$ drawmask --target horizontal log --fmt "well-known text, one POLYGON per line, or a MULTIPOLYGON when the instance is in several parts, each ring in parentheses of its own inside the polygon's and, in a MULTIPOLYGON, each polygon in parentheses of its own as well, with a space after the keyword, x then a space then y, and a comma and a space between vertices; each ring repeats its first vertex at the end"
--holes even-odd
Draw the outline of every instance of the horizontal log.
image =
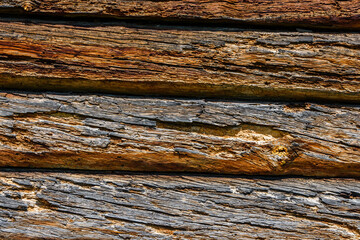
POLYGON ((159 20, 180 21, 188 20, 195 21, 208 21, 239 24, 296 26, 338 28, 343 29, 345 28, 360 29, 360 5, 358 0, 347 0, 343 1, 325 0, 305 0, 298 1, 290 0, 276 1, 262 0, 240 1, 233 0, 227 1, 214 1, 194 0, 180 1, 134 0, 96 0, 89 2, 85 0, 43 0, 39 1, 35 0, 0 0, 0 8, 4 12, 48 14, 68 16, 88 16, 124 18, 151 19, 159 20))
POLYGON ((66 168, 78 169, 183 172, 181 171, 238 174, 257 174, 321 176, 360 176, 360 106, 335 105, 270 103, 230 102, 182 99, 165 99, 87 95, 49 94, 2 92, 0 99, 0 167, 66 168))
POLYGON ((15 172, 13 173, 0 173, 0 238, 9 240, 24 239, 152 239, 323 239, 338 239, 355 240, 360 238, 360 181, 352 179, 305 179, 301 178, 279 179, 256 179, 192 176, 140 175, 102 175, 34 172, 30 173, 15 172))
POLYGON ((360 102, 360 33, 337 34, 315 33, 243 31, 225 29, 187 28, 175 27, 171 29, 149 29, 138 26, 79 26, 47 22, 8 22, 3 19, 0 25, 0 88, 27 89, 61 91, 76 91, 147 95, 235 98, 239 98, 325 101, 360 102))

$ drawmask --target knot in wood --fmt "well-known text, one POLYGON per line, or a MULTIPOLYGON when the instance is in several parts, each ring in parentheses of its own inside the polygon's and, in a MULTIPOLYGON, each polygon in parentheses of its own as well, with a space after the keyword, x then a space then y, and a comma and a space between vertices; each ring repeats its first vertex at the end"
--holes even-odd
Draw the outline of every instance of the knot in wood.
POLYGON ((29 12, 35 9, 38 4, 36 1, 27 0, 23 2, 22 6, 25 11, 29 12))
POLYGON ((283 157, 287 156, 288 154, 288 149, 286 147, 282 146, 275 146, 272 150, 272 154, 277 155, 283 157))

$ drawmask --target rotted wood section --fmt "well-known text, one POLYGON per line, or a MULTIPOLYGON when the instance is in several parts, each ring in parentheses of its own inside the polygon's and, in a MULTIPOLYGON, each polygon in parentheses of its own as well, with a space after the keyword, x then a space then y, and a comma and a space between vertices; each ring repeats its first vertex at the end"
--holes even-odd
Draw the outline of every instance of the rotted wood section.
POLYGON ((172 21, 206 22, 227 23, 247 25, 294 26, 301 26, 317 28, 360 29, 360 5, 358 0, 303 0, 299 1, 289 0, 278 1, 260 0, 241 1, 235 0, 224 1, 184 0, 167 1, 147 0, 143 1, 135 0, 96 0, 89 2, 84 0, 0 0, 0 11, 3 13, 10 13, 23 14, 27 13, 57 16, 84 16, 109 17, 113 18, 172 21))
POLYGON ((350 179, 315 179, 293 178, 284 179, 211 177, 207 176, 125 175, 101 175, 35 172, 2 172, 0 176, 0 237, 7 240, 24 239, 201 239, 336 239, 356 240, 360 238, 360 184, 358 180, 350 179))
POLYGON ((124 24, 122 26, 111 23, 96 24, 89 22, 60 22, 7 19, 0 20, 0 88, 7 89, 96 92, 122 94, 216 98, 315 101, 360 103, 360 33, 337 34, 331 33, 253 31, 236 29, 193 27, 169 27, 159 26, 151 28, 144 26, 124 24))
POLYGON ((235 102, 183 99, 175 99, 86 95, 65 94, 2 92, 0 99, 0 167, 65 168, 80 169, 183 172, 181 171, 239 174, 303 175, 308 176, 360 176, 360 107, 353 105, 323 105, 311 103, 279 103, 235 102))

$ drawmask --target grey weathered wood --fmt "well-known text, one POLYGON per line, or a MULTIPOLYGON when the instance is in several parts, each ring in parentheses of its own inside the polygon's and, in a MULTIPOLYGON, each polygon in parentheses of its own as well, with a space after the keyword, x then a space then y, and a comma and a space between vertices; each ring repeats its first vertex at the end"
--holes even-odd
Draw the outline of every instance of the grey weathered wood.
POLYGON ((339 34, 335 33, 289 32, 275 32, 219 28, 172 27, 156 26, 152 28, 136 25, 97 24, 85 22, 41 21, 31 19, 19 20, 2 18, 0 22, 0 89, 8 88, 30 90, 101 92, 121 94, 228 98, 248 99, 320 101, 347 102, 360 103, 360 33, 339 34))
POLYGON ((360 181, 353 179, 326 179, 280 178, 275 179, 261 178, 234 178, 199 176, 133 175, 105 175, 34 172, 1 172, 0 177, 0 238, 5 239, 129 239, 336 239, 356 240, 360 238, 360 181))
POLYGON ((320 104, 308 103, 274 103, 223 101, 187 99, 172 99, 141 97, 126 97, 106 95, 80 95, 74 94, 2 92, 0 98, 0 166, 112 170, 213 172, 239 174, 270 174, 281 175, 285 174, 315 176, 360 176, 360 107, 353 105, 320 104))

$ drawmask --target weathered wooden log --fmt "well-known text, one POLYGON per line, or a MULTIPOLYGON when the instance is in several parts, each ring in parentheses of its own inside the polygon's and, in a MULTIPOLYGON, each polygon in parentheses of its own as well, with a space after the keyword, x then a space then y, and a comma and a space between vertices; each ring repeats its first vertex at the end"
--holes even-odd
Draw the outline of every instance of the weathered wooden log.
POLYGON ((360 238, 360 181, 352 179, 311 179, 295 178, 281 179, 231 178, 199 176, 117 175, 102 175, 34 172, 30 173, 16 172, 12 173, 0 173, 0 238, 9 240, 22 239, 186 239, 338 239, 355 240, 360 238))
POLYGON ((343 29, 345 28, 360 29, 360 4, 358 0, 345 0, 340 1, 332 0, 303 0, 299 1, 289 0, 278 1, 262 0, 241 1, 235 0, 225 1, 183 0, 169 1, 145 0, 146 1, 134 0, 95 0, 90 3, 85 0, 1 0, 0 5, 2 12, 49 14, 68 16, 86 16, 126 18, 178 21, 190 20, 193 24, 194 21, 207 21, 240 24, 297 26, 337 28, 343 29))
POLYGON ((145 98, 85 95, 8 93, 2 92, 0 101, 0 167, 67 168, 78 169, 149 171, 178 171, 238 174, 257 174, 321 176, 360 176, 360 106, 305 104, 228 102, 217 101, 145 98))
POLYGON ((78 26, 44 22, 27 23, 3 20, 0 24, 0 88, 33 89, 39 90, 99 92, 148 95, 219 97, 224 98, 245 98, 337 101, 360 102, 360 33, 342 34, 240 31, 234 30, 181 28, 165 29, 149 29, 137 27, 113 26, 78 26))

